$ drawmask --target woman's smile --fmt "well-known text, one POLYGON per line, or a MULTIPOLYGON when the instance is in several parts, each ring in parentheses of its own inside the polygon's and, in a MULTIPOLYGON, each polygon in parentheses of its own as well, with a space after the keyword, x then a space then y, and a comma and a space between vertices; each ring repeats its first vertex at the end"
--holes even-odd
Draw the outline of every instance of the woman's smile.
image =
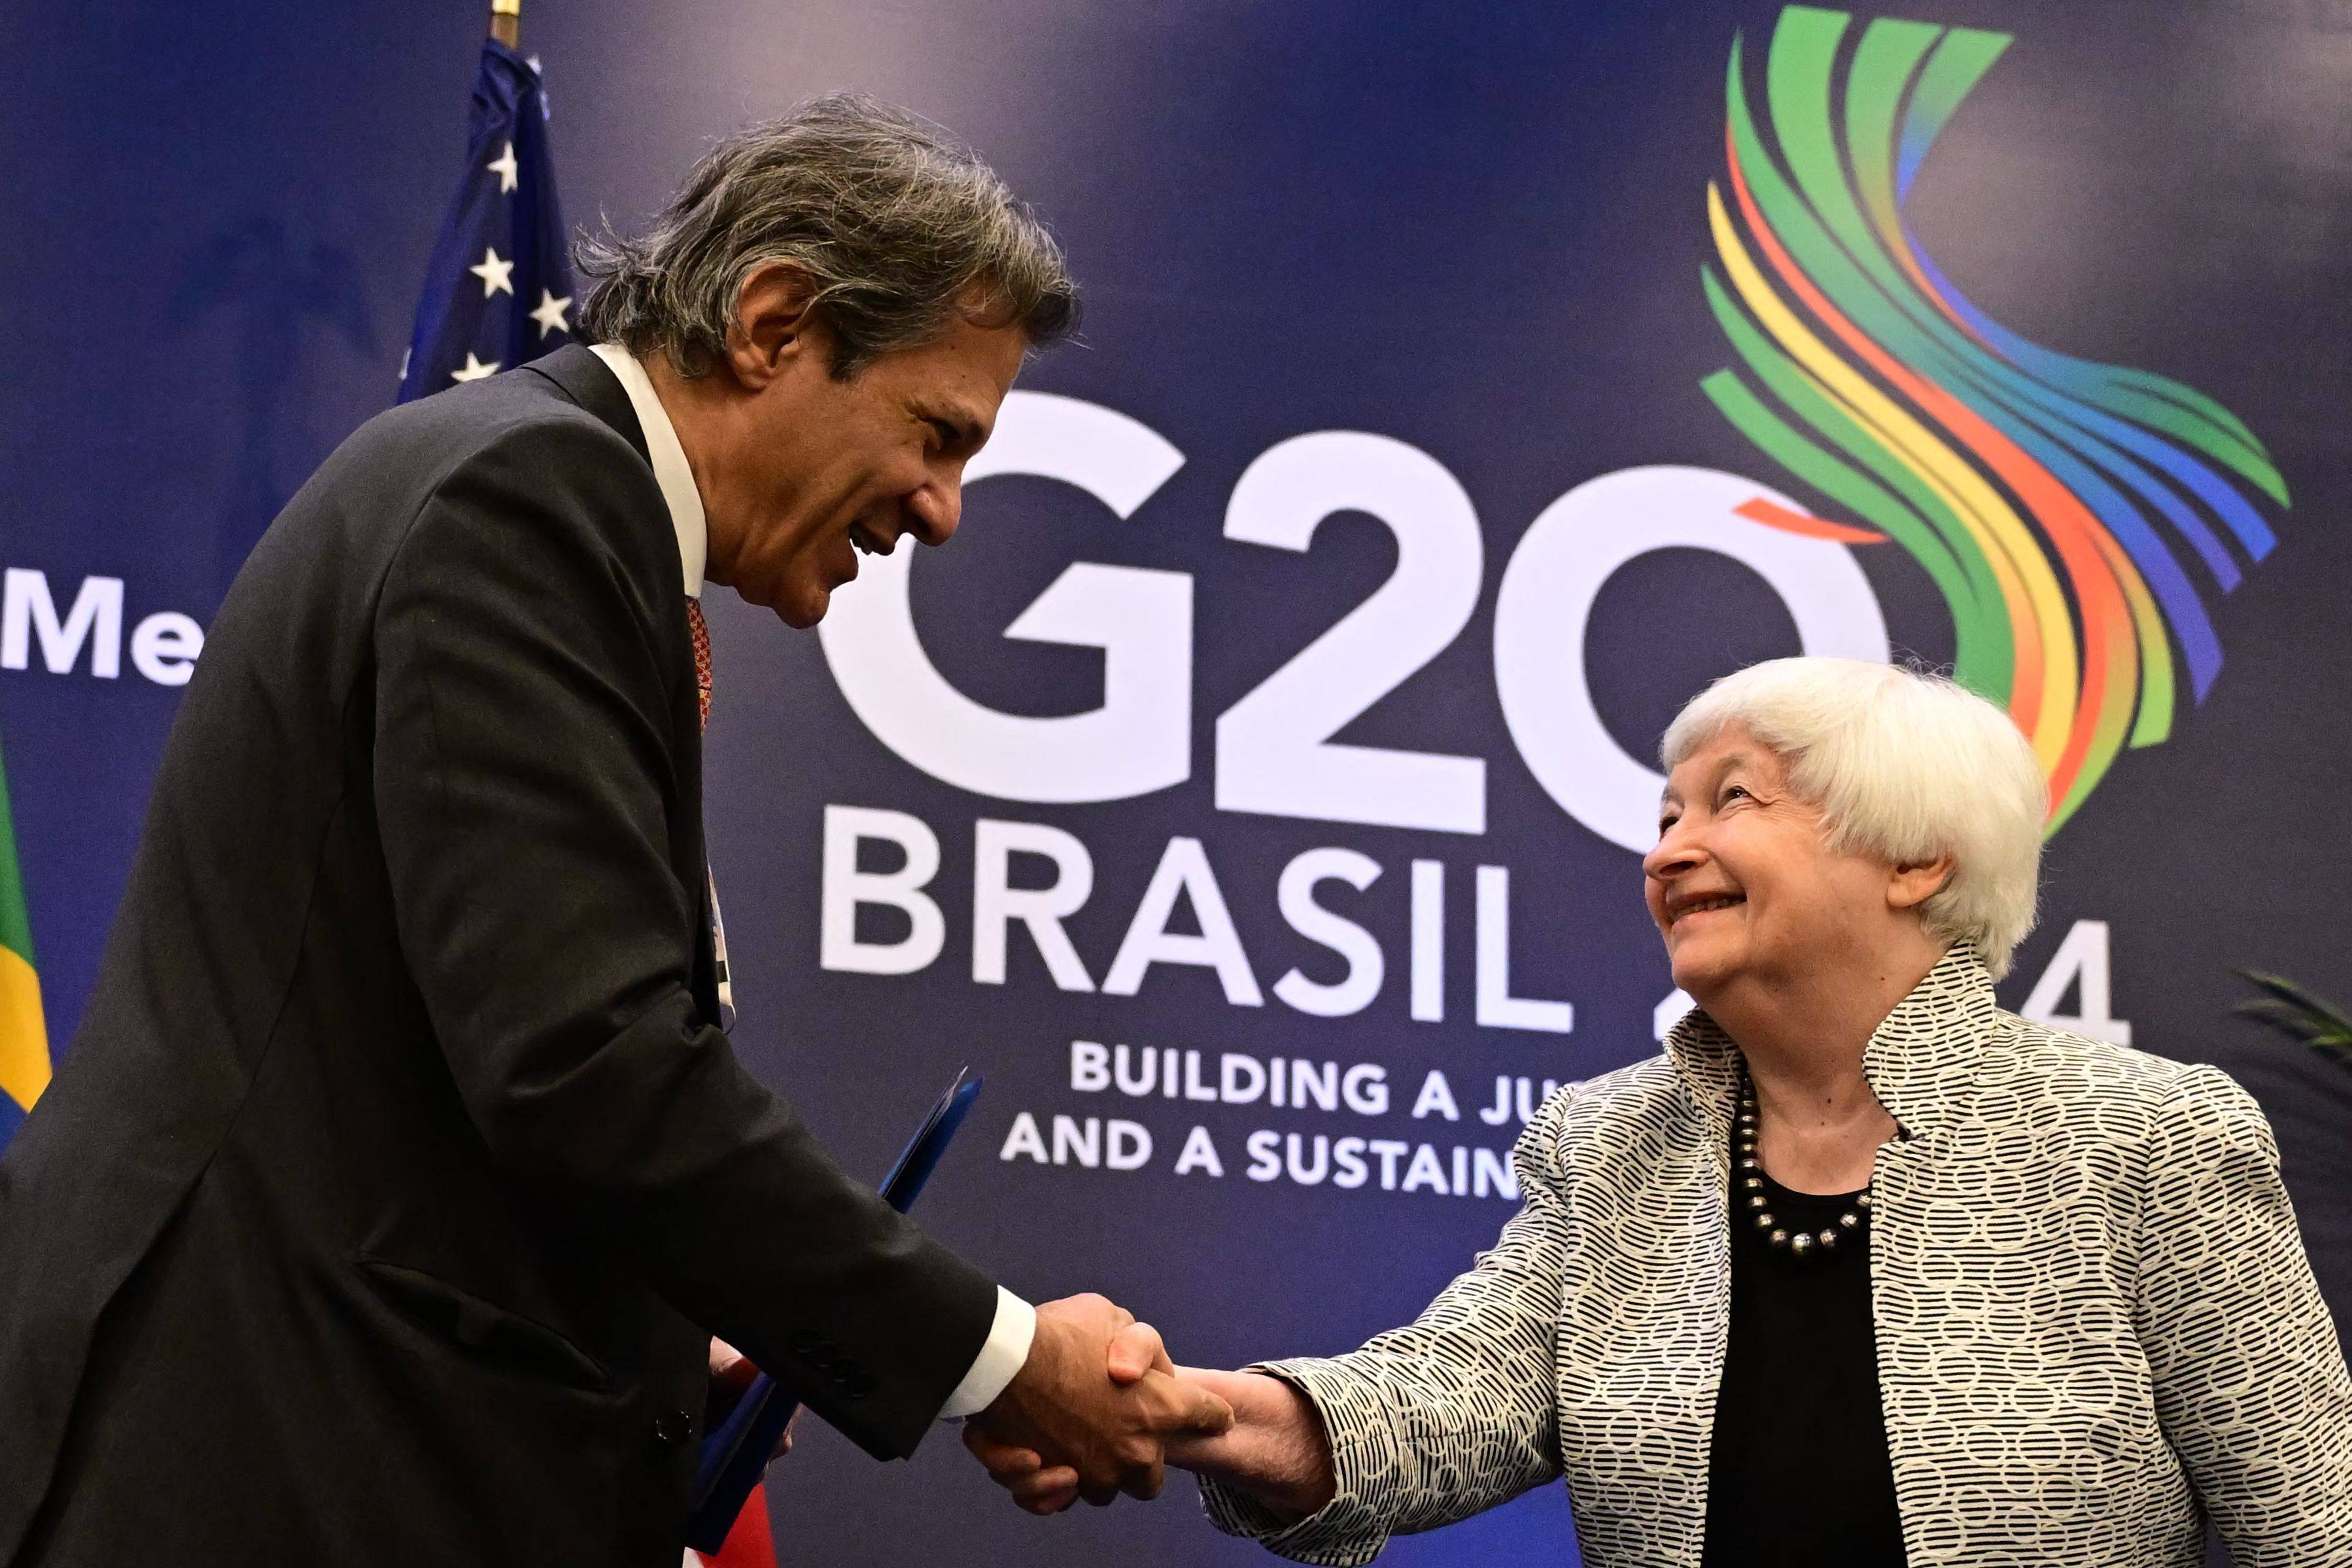
POLYGON ((1666 904, 1669 928, 1680 925, 1685 920, 1697 915, 1727 910, 1744 905, 1747 901, 1744 894, 1727 894, 1696 896, 1677 894, 1669 897, 1666 904))

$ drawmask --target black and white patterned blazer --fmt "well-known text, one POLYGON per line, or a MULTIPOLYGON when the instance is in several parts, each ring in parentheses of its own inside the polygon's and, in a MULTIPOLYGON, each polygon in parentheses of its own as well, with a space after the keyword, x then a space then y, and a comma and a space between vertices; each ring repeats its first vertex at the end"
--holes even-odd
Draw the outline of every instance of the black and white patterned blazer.
MULTIPOLYGON (((1881 1151, 1874 1177, 1872 1280, 1879 1381, 1910 1568, 2195 1568, 2209 1516, 2243 1568, 2345 1568, 2352 1563, 2352 1380, 2298 1237, 2267 1123, 2249 1096, 2224 1076, 2056 1031, 1998 1009, 1981 961, 1956 946, 1874 1032, 1864 1065, 1877 1096, 1909 1135, 1881 1151)), ((1557 1092, 1528 1128, 1514 1155, 1524 1202, 1495 1244, 1411 1325, 1341 1357, 1267 1364, 1315 1400, 1331 1437, 1339 1490, 1320 1513, 1288 1525, 1228 1487, 1202 1482, 1216 1524, 1307 1563, 1360 1564, 1390 1536, 1456 1521, 1564 1474, 1589 1568, 1697 1568, 1730 1296, 1727 1150, 1738 1075, 1734 1047, 1708 1018, 1694 1012, 1670 1035, 1664 1055, 1557 1092)))

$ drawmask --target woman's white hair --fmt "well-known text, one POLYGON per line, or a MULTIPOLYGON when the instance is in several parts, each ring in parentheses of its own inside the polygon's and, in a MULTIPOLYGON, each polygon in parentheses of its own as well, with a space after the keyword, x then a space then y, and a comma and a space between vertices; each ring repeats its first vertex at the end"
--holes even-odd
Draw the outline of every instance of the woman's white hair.
POLYGON ((1972 941, 1996 979, 2007 972, 2013 949, 2035 924, 2039 862, 2049 800, 2046 784, 2032 747, 2003 710, 1948 679, 1881 664, 1826 657, 1795 657, 1760 663, 1722 678, 1689 703, 1664 733, 1661 756, 1668 771, 1728 727, 1741 727, 1784 759, 1794 790, 1822 810, 1832 849, 1916 865, 1949 852, 1955 867, 1947 883, 1922 906, 1922 921, 1932 936, 1972 941))

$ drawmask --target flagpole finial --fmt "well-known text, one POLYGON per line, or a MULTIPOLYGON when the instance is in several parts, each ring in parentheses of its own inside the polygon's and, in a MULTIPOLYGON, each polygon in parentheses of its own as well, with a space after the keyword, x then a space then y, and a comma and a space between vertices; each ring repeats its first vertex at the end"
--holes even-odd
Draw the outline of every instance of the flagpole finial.
POLYGON ((508 47, 519 47, 520 0, 490 0, 490 35, 508 47))

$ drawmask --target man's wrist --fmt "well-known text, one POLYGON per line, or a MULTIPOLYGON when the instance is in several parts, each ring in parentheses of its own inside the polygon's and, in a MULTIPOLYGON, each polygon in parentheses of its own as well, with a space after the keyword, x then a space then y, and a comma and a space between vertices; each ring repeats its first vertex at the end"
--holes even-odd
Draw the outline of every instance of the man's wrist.
POLYGON ((1031 1304, 1000 1286, 995 1316, 988 1335, 967 1374, 940 1411, 940 1420, 958 1420, 979 1413, 992 1404, 1025 1364, 1035 1337, 1037 1315, 1031 1304))

